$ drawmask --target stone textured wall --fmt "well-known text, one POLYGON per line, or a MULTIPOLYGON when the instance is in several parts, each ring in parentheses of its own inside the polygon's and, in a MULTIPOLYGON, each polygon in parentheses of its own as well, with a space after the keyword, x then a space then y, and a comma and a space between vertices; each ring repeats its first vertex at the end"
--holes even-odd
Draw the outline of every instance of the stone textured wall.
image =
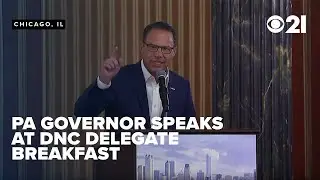
POLYGON ((251 0, 213 0, 212 8, 213 14, 213 37, 212 35, 213 46, 213 114, 224 117, 224 124, 226 129, 231 129, 235 131, 242 129, 259 130, 257 137, 257 169, 258 179, 270 180, 271 179, 291 179, 291 174, 290 160, 291 154, 291 98, 291 36, 285 33, 273 34, 269 32, 266 26, 267 19, 272 15, 279 15, 284 18, 291 14, 291 4, 290 0, 273 1, 251 0))

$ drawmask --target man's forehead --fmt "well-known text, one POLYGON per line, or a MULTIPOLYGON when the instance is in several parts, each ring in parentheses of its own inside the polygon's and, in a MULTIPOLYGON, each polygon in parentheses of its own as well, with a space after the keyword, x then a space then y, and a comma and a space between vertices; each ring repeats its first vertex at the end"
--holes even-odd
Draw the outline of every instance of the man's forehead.
POLYGON ((173 38, 173 36, 171 32, 164 30, 158 29, 154 29, 150 31, 146 37, 146 40, 149 41, 161 41, 170 43, 174 41, 173 38))

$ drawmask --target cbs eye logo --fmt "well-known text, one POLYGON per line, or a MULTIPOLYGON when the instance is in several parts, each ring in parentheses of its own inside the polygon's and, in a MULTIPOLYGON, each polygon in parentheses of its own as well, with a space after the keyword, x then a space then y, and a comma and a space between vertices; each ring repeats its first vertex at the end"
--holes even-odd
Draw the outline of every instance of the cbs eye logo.
MULTIPOLYGON (((306 15, 301 15, 300 19, 299 17, 294 15, 291 15, 286 18, 286 22, 288 23, 293 22, 291 26, 284 32, 286 33, 306 33, 306 15), (300 30, 298 27, 300 24, 300 30)), ((271 33, 278 33, 282 32, 285 26, 285 22, 284 22, 283 18, 277 15, 274 15, 269 18, 268 19, 266 25, 268 29, 271 33)))

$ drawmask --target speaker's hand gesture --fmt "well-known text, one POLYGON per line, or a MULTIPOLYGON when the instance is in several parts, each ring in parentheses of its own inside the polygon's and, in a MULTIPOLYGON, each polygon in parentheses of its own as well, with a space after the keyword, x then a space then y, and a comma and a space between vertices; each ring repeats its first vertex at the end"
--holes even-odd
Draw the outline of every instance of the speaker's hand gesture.
POLYGON ((120 53, 118 47, 115 47, 111 55, 107 60, 106 58, 102 64, 101 69, 99 76, 100 81, 101 81, 106 84, 109 84, 110 82, 113 78, 119 71, 121 66, 120 63, 120 53))

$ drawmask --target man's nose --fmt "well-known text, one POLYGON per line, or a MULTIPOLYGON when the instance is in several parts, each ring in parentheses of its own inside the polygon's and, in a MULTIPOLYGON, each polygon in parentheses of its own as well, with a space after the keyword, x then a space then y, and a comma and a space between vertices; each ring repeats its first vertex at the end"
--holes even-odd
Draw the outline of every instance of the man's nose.
POLYGON ((155 56, 158 57, 162 57, 163 55, 161 47, 160 49, 159 47, 155 53, 155 56))

